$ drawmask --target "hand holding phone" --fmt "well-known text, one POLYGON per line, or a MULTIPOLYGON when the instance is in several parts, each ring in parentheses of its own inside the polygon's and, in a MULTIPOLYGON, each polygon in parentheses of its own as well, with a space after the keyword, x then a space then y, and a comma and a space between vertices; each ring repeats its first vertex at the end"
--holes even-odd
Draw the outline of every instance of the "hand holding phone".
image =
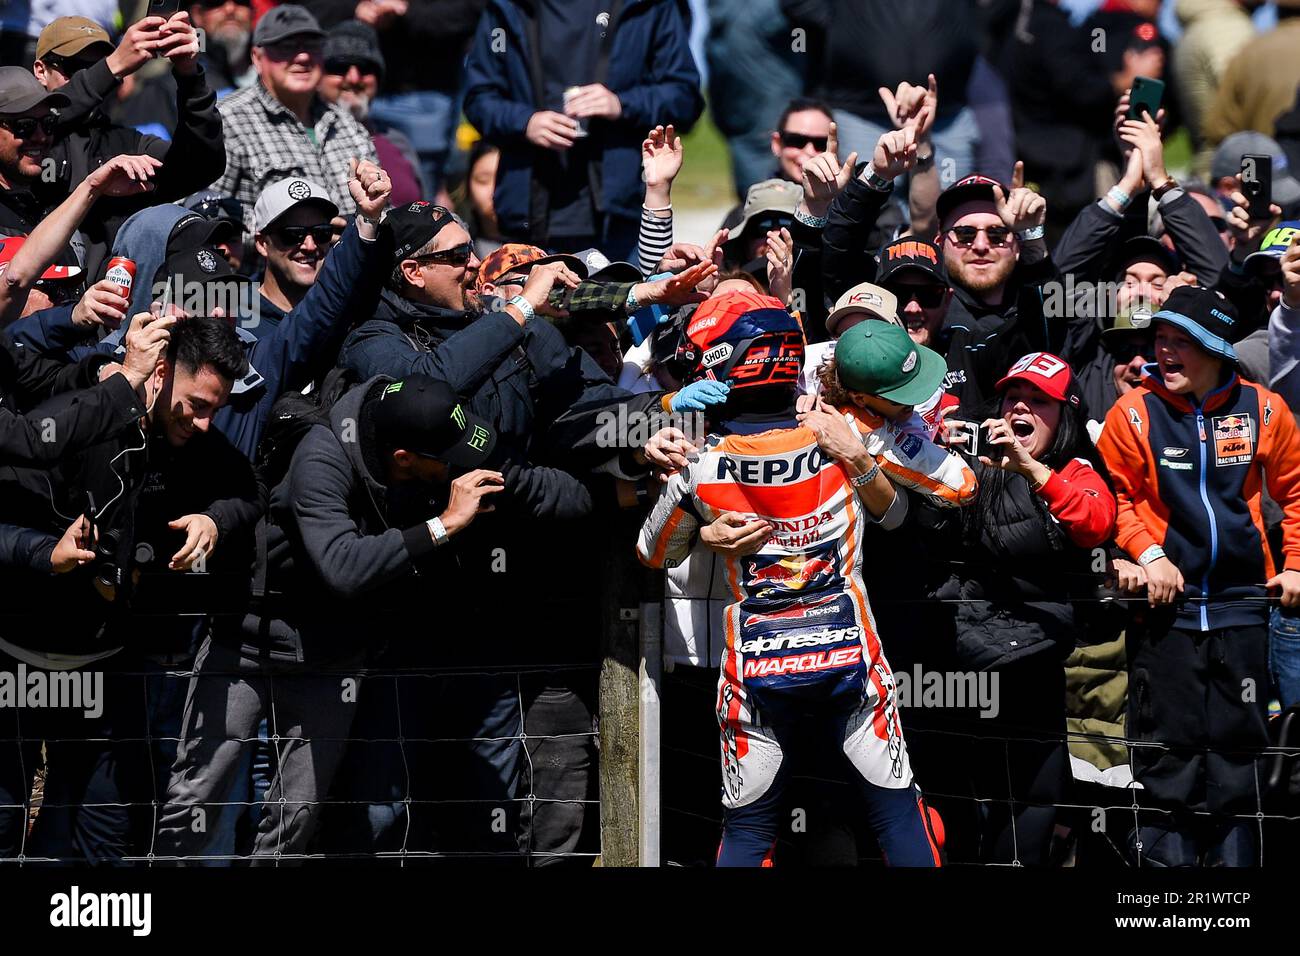
POLYGON ((1141 119, 1144 113, 1149 114, 1152 121, 1156 120, 1159 112, 1165 86, 1163 81, 1147 77, 1139 76, 1134 79, 1129 95, 1129 104, 1127 118, 1132 119, 1141 119))
POLYGON ((1272 156, 1257 154, 1246 154, 1242 156, 1240 178, 1243 192, 1248 201, 1248 215, 1250 220, 1265 220, 1271 218, 1270 206, 1272 202, 1272 156))

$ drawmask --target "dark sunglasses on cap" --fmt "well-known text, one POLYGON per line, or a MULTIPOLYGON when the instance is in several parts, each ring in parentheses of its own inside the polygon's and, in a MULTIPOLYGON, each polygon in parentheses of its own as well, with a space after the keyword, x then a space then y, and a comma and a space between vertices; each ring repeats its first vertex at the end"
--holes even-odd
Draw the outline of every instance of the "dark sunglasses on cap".
POLYGON ((467 265, 473 254, 473 242, 466 242, 448 249, 428 253, 423 255, 410 257, 413 261, 450 265, 457 267, 467 265))
POLYGON ((243 228, 243 212, 242 205, 237 199, 227 196, 204 199, 193 207, 193 211, 209 219, 226 219, 234 222, 243 228))
POLYGON ((285 226, 274 229, 273 233, 284 246, 297 246, 302 244, 309 234, 318 247, 328 246, 333 237, 333 227, 329 222, 311 226, 285 226))
POLYGON ((825 152, 828 145, 828 136, 813 136, 787 131, 780 131, 779 137, 783 146, 800 150, 811 143, 818 152, 825 152))
POLYGON ((984 232, 990 245, 996 247, 1006 245, 1011 235, 1011 230, 1004 226, 979 227, 969 226, 953 226, 947 232, 956 246, 963 247, 971 246, 980 232, 984 232))
POLYGON ((58 120, 54 115, 48 114, 39 118, 29 117, 24 117, 13 119, 0 120, 0 126, 11 132, 18 139, 27 139, 32 136, 38 125, 47 135, 53 133, 57 125, 58 120))
POLYGON ((914 299, 922 309, 933 309, 942 305, 948 290, 946 286, 933 283, 928 283, 923 285, 898 285, 887 288, 896 295, 900 308, 904 307, 914 299))

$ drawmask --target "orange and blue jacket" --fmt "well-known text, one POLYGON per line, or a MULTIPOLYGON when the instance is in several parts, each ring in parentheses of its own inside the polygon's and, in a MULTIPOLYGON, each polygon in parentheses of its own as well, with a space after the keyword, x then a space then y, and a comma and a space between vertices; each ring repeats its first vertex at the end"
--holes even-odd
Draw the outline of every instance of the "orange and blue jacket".
POLYGON ((1286 569, 1300 570, 1300 442, 1292 413, 1281 396, 1235 375, 1207 394, 1199 405, 1192 397, 1169 392, 1154 364, 1145 367, 1142 384, 1121 398, 1108 412, 1098 446, 1112 477, 1118 501, 1116 542, 1135 560, 1163 551, 1184 576, 1186 600, 1179 607, 1175 626, 1202 631, 1264 623, 1267 614, 1265 582, 1275 574, 1260 507, 1263 486, 1283 510, 1283 547, 1286 569))

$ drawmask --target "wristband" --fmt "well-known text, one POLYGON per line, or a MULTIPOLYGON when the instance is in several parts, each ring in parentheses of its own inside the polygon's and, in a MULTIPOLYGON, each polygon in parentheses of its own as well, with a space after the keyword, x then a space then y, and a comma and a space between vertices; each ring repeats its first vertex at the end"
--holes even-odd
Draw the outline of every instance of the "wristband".
POLYGON ((826 227, 829 218, 825 216, 814 216, 799 209, 795 210, 794 217, 797 221, 812 228, 820 229, 826 227))
POLYGON ((868 471, 862 474, 851 477, 851 485, 855 488, 860 488, 870 484, 880 472, 881 468, 879 461, 876 461, 868 471))
POLYGON ((914 170, 920 170, 926 168, 934 162, 935 156, 935 152, 933 147, 929 153, 923 157, 918 154, 915 159, 914 170))
POLYGON ((1167 557, 1161 545, 1152 545, 1142 552, 1138 559, 1138 563, 1144 567, 1149 565, 1155 561, 1167 557))
POLYGON ((520 309, 526 322, 534 319, 536 314, 533 306, 521 295, 516 295, 509 300, 508 304, 513 305, 520 309))
POLYGON ((893 180, 879 176, 872 168, 866 182, 868 188, 881 192, 887 192, 893 188, 893 180))
POLYGON ((1131 196, 1117 186, 1112 186, 1106 197, 1122 210, 1127 208, 1131 203, 1131 196))
POLYGON ((649 207, 643 204, 642 209, 649 212, 657 212, 672 211, 673 207, 671 204, 663 207, 649 207))
POLYGON ((628 291, 625 302, 625 310, 629 316, 641 307, 635 295, 635 284, 628 291))
POLYGON ((1161 183, 1152 189, 1152 196, 1159 201, 1166 194, 1174 189, 1180 188, 1178 181, 1172 177, 1168 177, 1161 183))
POLYGON ((426 520, 426 525, 433 539, 435 547, 443 546, 449 539, 449 535, 439 517, 434 517, 426 520))
POLYGON ((1022 242, 1027 242, 1042 239, 1045 234, 1045 226, 1039 225, 1016 233, 1017 239, 1022 242))

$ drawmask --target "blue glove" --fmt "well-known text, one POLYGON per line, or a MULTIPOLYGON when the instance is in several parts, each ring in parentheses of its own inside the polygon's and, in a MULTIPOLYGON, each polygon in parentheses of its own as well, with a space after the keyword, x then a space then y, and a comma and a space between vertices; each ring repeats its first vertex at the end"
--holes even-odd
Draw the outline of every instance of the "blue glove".
POLYGON ((708 379, 703 379, 686 385, 671 398, 670 407, 673 412, 694 411, 702 411, 708 406, 722 403, 727 399, 730 387, 727 383, 708 379))

